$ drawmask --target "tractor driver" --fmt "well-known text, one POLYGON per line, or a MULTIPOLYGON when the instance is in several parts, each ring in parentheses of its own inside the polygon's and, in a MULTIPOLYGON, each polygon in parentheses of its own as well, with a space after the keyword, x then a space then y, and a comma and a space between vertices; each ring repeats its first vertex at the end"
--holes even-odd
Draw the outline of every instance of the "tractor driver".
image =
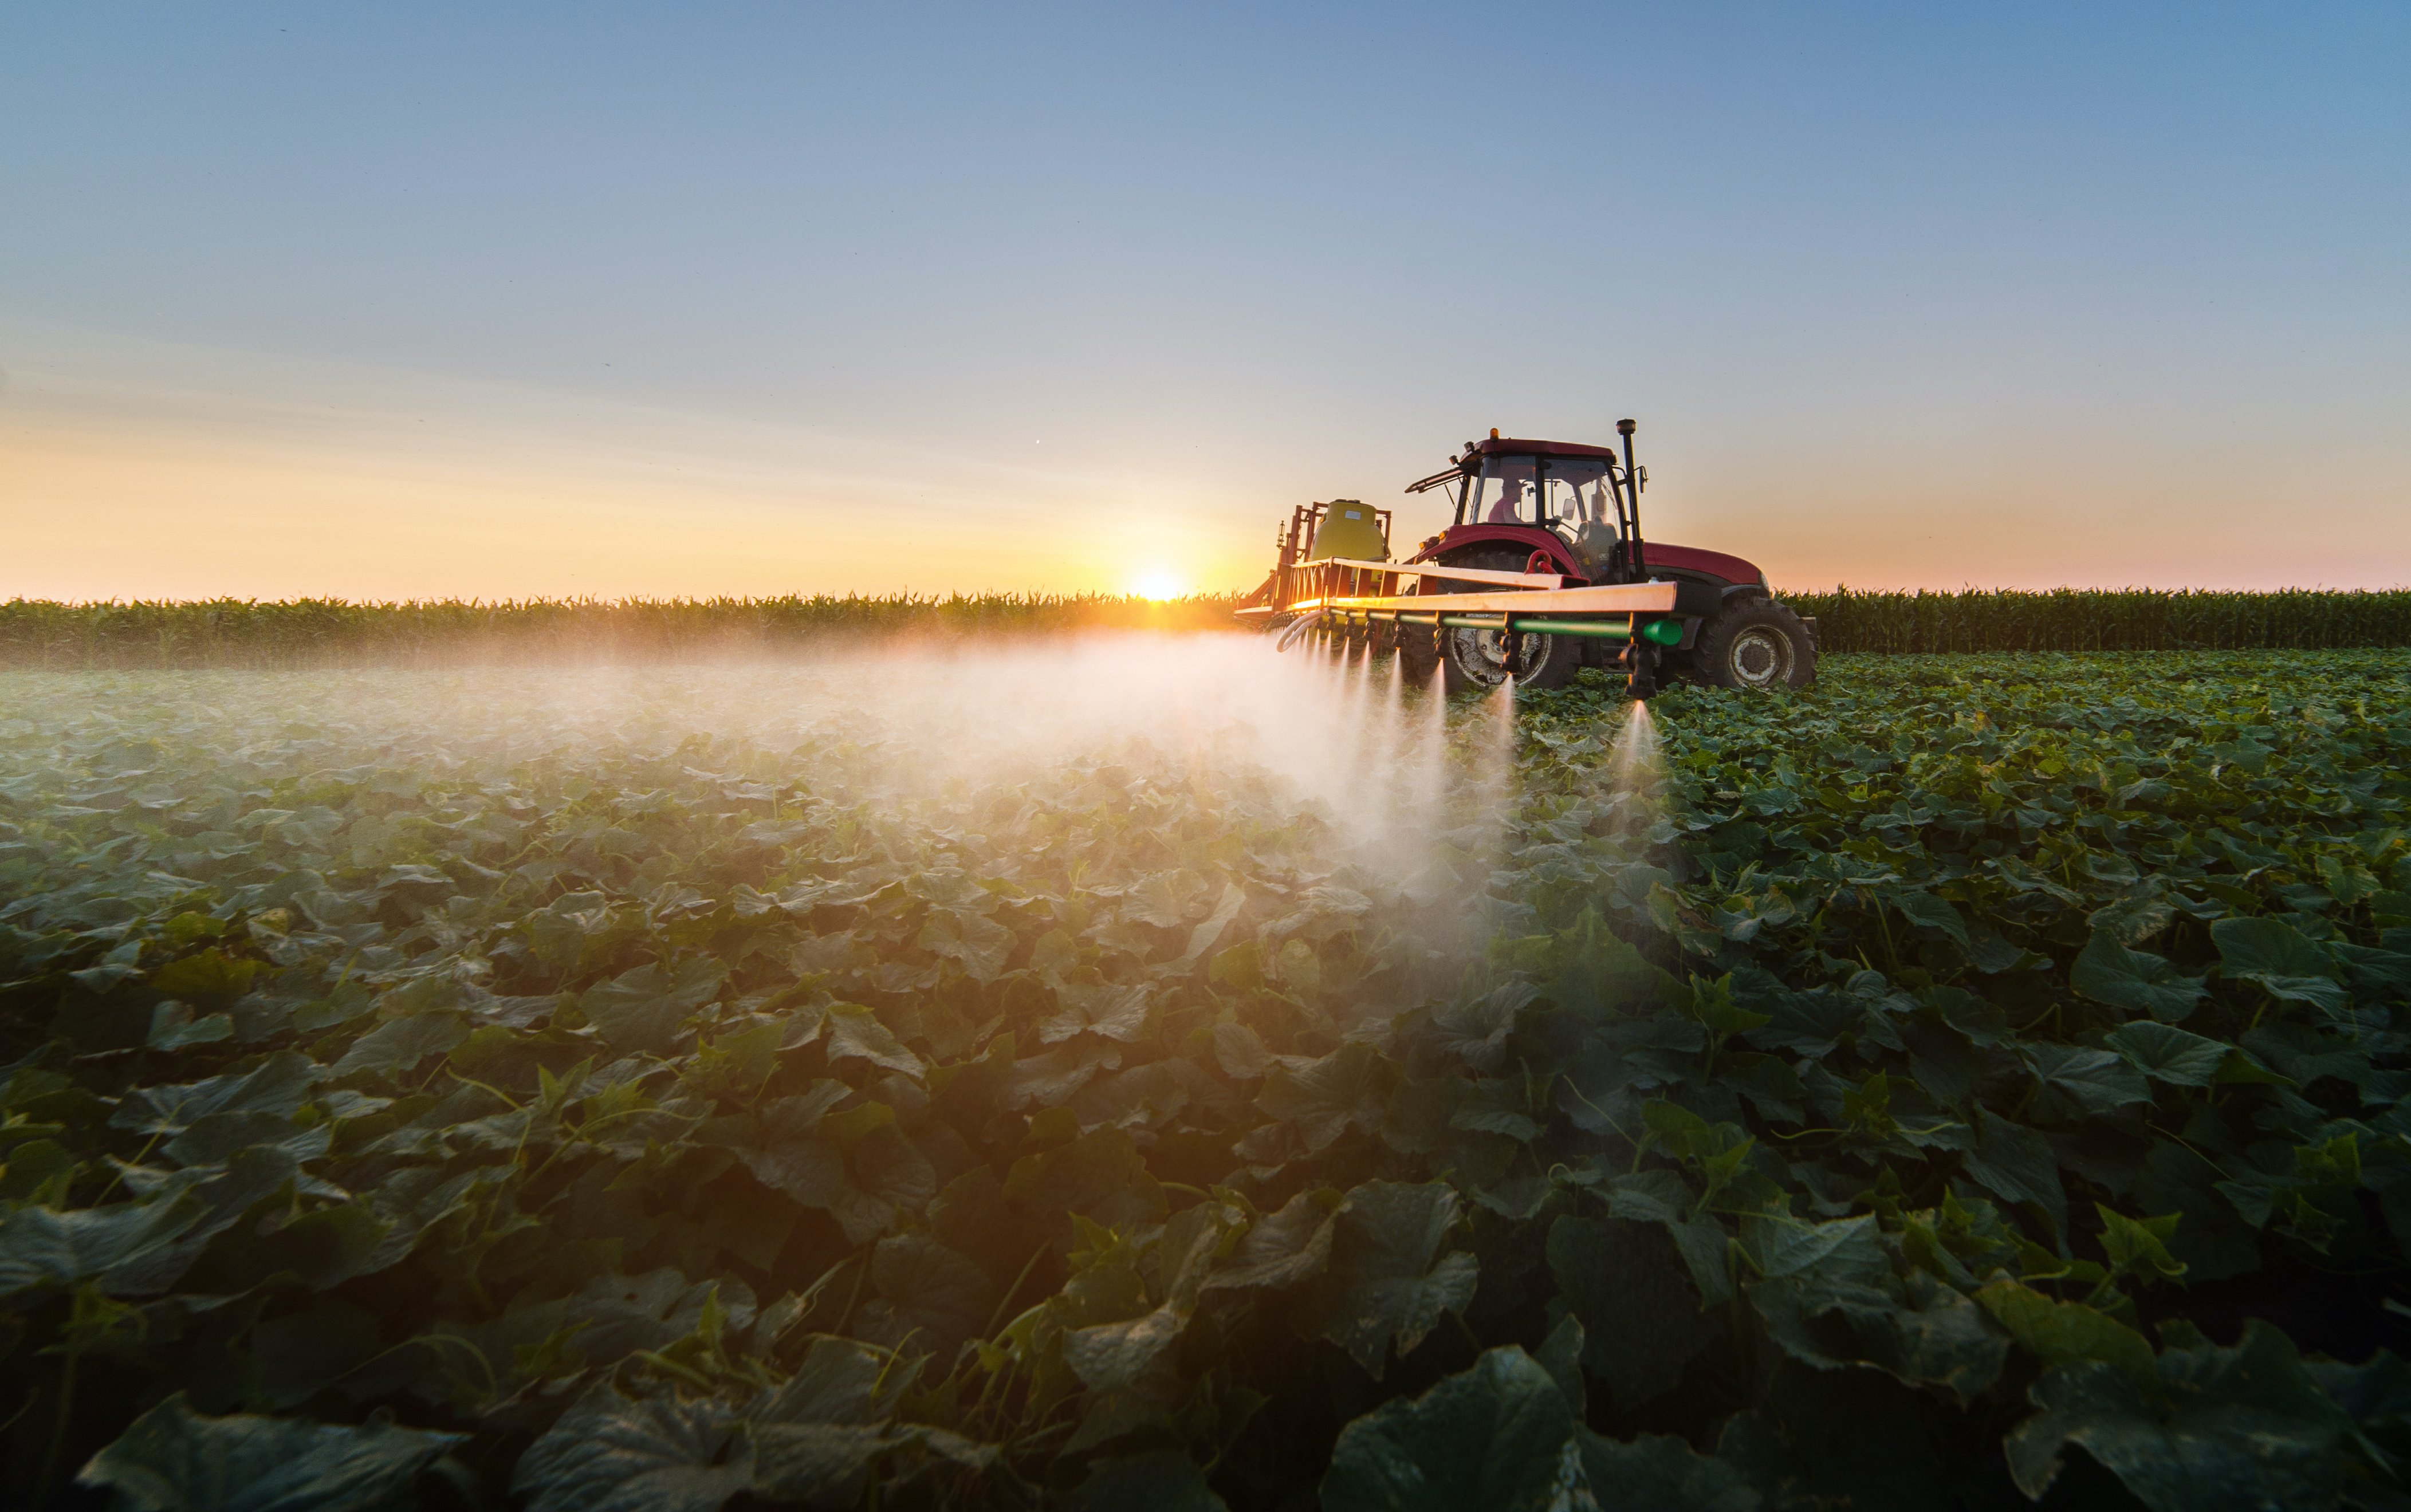
POLYGON ((1586 511, 1581 507, 1581 493, 1576 491, 1578 525, 1574 541, 1577 555, 1583 559, 1587 573, 1594 578, 1603 577, 1619 539, 1615 527, 1610 520, 1603 484, 1592 488, 1586 511))
POLYGON ((1500 496, 1485 516, 1486 523, 1515 523, 1519 520, 1523 496, 1523 484, 1519 479, 1508 478, 1503 481, 1500 496))

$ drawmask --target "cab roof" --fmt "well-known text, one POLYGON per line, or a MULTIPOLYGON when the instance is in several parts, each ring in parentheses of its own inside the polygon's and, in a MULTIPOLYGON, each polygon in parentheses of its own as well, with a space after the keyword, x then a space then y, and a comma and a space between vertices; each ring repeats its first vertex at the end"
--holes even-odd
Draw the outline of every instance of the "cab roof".
POLYGON ((1542 440, 1489 438, 1472 443, 1472 452, 1482 456, 1534 456, 1611 459, 1619 459, 1617 452, 1609 447, 1542 440))

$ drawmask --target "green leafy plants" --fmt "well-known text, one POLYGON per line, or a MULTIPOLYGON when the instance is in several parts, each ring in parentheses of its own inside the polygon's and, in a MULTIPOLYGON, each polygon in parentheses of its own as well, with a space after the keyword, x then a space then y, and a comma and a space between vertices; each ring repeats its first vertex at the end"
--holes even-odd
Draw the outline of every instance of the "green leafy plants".
POLYGON ((799 717, 809 688, 771 670, 662 670, 594 686, 517 673, 8 674, 0 680, 0 1405, 9 1504, 193 1506, 1668 1507, 2401 1506, 2411 1379, 2399 1356, 2410 1215, 2411 658, 2362 652, 1834 659, 1816 691, 1746 697, 1675 689, 1653 705, 1658 766, 1618 757, 1627 707, 1600 682, 1432 720, 1463 799, 1415 848, 1356 833, 1275 772, 1148 732, 984 774, 859 719, 799 717))

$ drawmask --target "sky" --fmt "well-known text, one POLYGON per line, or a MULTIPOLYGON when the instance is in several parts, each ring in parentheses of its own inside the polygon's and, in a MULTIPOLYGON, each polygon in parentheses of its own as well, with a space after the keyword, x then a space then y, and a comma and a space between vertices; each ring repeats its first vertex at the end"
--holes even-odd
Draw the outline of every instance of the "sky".
POLYGON ((0 7, 0 599, 679 596, 1251 588, 1292 506, 1341 496, 1397 505, 1403 541, 1445 522, 1401 488, 1486 431, 1598 442, 1635 416, 1651 537, 1745 555, 1781 587, 2397 587, 2411 575, 2411 7, 2379 5, 1684 6, 98 5, 0 7))

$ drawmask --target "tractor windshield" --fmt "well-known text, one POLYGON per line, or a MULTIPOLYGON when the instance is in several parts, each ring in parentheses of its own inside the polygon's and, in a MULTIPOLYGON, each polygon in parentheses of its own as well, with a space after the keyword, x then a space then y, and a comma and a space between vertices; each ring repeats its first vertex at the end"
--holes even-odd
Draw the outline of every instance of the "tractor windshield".
POLYGON ((1551 525, 1571 536, 1585 524, 1611 524, 1615 516, 1614 499, 1605 481, 1606 462, 1596 458, 1501 456, 1485 458, 1476 482, 1470 515, 1478 522, 1551 525))

